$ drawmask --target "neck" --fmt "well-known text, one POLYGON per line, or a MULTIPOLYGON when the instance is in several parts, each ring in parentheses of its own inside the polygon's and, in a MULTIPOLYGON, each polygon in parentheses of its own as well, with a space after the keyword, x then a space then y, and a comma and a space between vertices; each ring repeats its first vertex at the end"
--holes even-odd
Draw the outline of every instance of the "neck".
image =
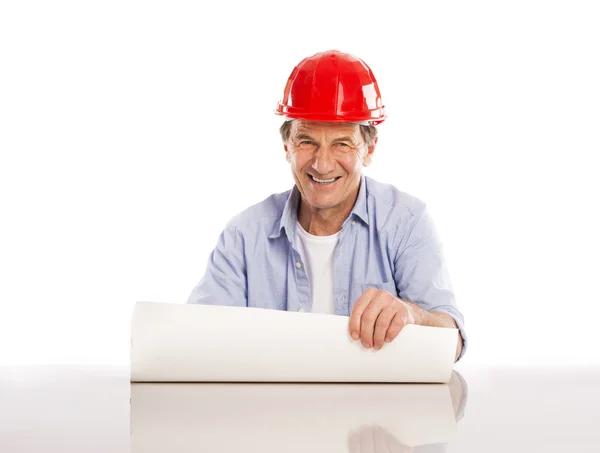
POLYGON ((332 208, 322 209, 316 208, 312 206, 301 197, 298 212, 298 221, 305 231, 316 236, 327 236, 332 235, 340 231, 344 222, 349 216, 356 201, 358 193, 351 197, 347 206, 341 206, 332 208))

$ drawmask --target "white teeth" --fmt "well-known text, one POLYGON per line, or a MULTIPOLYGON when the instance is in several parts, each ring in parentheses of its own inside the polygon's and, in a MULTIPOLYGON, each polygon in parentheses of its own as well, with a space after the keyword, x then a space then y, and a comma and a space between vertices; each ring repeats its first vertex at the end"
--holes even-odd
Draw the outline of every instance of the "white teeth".
POLYGON ((326 180, 322 180, 315 177, 311 175, 312 179, 317 182, 322 183, 329 183, 334 182, 336 178, 335 177, 331 179, 326 180))

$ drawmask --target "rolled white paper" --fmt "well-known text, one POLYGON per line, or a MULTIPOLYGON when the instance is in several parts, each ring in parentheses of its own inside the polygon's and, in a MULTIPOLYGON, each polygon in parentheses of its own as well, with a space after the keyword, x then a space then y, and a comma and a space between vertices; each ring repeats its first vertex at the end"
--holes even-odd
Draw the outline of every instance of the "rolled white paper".
POLYGON ((348 328, 349 317, 323 314, 289 312, 256 308, 148 302, 136 302, 133 313, 131 331, 131 382, 383 382, 448 383, 452 372, 458 335, 458 329, 406 325, 394 341, 385 344, 381 350, 365 349, 360 342, 351 339, 348 328))

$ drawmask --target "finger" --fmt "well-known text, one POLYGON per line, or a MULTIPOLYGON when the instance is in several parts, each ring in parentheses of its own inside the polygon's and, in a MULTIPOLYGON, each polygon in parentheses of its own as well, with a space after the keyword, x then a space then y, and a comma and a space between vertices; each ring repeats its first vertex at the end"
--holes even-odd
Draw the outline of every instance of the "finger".
POLYGON ((375 449, 374 442, 374 438, 373 429, 372 425, 362 426, 360 432, 360 452, 371 453, 377 453, 375 449))
POLYGON ((384 307, 384 301, 380 298, 374 298, 369 304, 362 313, 360 328, 360 336, 362 344, 366 348, 371 348, 373 345, 373 335, 376 321, 384 307))
POLYGON ((360 433, 356 430, 349 436, 348 441, 348 452, 351 453, 360 453, 360 433))
POLYGON ((355 302, 350 318, 349 323, 349 329, 351 337, 355 340, 359 340, 360 336, 361 317, 365 309, 368 305, 374 295, 378 291, 372 288, 368 288, 355 302))
POLYGON ((394 340, 398 335, 404 326, 408 323, 408 319, 406 314, 402 311, 396 311, 395 315, 390 324, 385 337, 385 342, 388 343, 394 340))
POLYGON ((378 350, 382 348, 392 320, 395 316, 397 309, 394 305, 390 304, 382 310, 376 321, 375 328, 373 336, 374 345, 374 349, 378 350))
POLYGON ((378 453, 395 453, 398 451, 396 449, 392 449, 393 445, 394 437, 386 430, 379 425, 375 425, 374 428, 373 438, 374 446, 374 451, 378 453))

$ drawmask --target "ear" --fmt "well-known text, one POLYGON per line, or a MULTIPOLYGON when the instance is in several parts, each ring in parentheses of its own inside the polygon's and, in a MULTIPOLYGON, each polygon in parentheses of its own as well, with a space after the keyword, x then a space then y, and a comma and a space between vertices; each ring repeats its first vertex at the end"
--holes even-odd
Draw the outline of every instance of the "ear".
POLYGON ((370 164, 377 144, 378 138, 379 137, 375 137, 374 142, 373 140, 372 144, 367 146, 367 152, 364 158, 363 159, 363 166, 367 168, 370 164))
POLYGON ((284 148, 286 155, 286 160, 289 162, 291 162, 291 157, 289 149, 287 144, 284 141, 284 148))

